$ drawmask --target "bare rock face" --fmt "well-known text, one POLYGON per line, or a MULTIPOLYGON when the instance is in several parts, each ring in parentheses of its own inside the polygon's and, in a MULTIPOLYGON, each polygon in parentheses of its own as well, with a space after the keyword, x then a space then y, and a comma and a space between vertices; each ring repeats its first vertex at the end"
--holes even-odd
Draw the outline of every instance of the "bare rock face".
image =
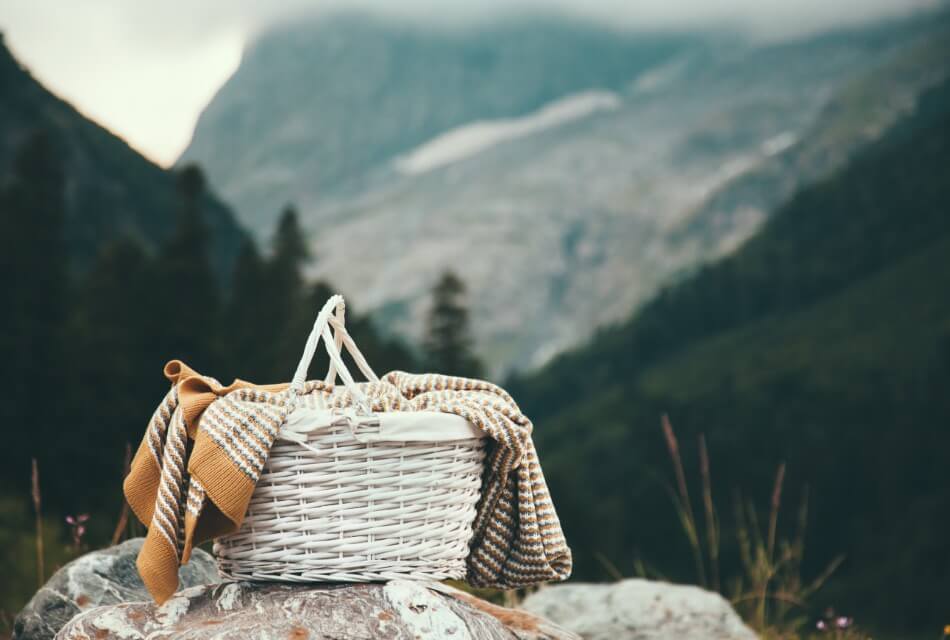
MULTIPOLYGON (((135 601, 148 601, 150 597, 139 576, 135 561, 145 539, 136 538, 106 549, 88 553, 67 564, 55 573, 15 618, 13 634, 14 640, 50 640, 72 618, 83 611, 100 606, 135 601)), ((179 578, 182 587, 220 582, 214 559, 209 554, 196 548, 189 563, 180 569, 179 578)))
POLYGON ((253 638, 263 640, 368 639, 372 638, 409 639, 446 638, 456 640, 492 639, 555 640, 578 639, 576 635, 528 613, 499 607, 440 584, 395 580, 384 584, 311 585, 235 582, 189 588, 178 593, 160 607, 152 602, 116 604, 89 610, 72 619, 55 638, 59 640, 85 640, 89 638, 216 640, 253 638))
POLYGON ((529 596, 520 606, 525 610, 545 617, 572 630, 587 640, 680 640, 690 638, 709 640, 756 640, 756 634, 746 626, 727 601, 719 595, 694 586, 677 585, 640 579, 630 579, 611 584, 572 584, 548 586, 529 596))

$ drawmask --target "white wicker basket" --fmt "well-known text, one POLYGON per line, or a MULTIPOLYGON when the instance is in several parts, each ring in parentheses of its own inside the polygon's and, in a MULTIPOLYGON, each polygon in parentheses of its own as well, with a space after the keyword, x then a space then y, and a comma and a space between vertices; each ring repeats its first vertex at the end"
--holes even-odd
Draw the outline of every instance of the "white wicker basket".
POLYGON ((344 299, 334 295, 319 314, 288 392, 296 404, 273 447, 250 502, 248 512, 239 532, 215 540, 214 550, 221 573, 235 579, 299 582, 363 582, 401 578, 435 580, 464 577, 483 468, 483 433, 459 416, 433 412, 370 413, 363 390, 354 381, 339 354, 344 345, 369 381, 379 381, 344 328, 344 299), (339 374, 356 407, 342 411, 329 409, 320 395, 303 395, 306 372, 321 337, 331 361, 327 381, 334 381, 339 374))

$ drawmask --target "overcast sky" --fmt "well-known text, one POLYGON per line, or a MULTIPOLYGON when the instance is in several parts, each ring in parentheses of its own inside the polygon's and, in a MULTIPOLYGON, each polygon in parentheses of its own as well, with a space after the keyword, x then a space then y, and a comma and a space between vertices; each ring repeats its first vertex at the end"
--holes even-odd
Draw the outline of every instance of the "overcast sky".
POLYGON ((0 0, 0 27, 10 48, 41 82, 89 116, 126 139, 134 147, 161 165, 171 165, 187 144, 200 111, 238 65, 243 45, 266 25, 301 14, 357 6, 385 12, 398 5, 400 13, 416 19, 461 22, 495 17, 499 12, 511 9, 555 9, 634 28, 683 28, 721 25, 741 28, 761 37, 780 38, 839 25, 851 24, 937 4, 942 0, 547 0, 365 0, 361 2, 330 0, 319 2, 300 0, 164 0, 155 3, 142 0, 0 0))

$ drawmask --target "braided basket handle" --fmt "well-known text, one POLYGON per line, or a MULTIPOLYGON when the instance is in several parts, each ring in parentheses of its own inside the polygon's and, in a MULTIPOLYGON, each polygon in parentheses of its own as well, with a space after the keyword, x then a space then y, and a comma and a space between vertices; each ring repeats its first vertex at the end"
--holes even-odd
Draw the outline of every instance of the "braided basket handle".
POLYGON ((345 328, 345 301, 341 295, 335 294, 329 299, 317 316, 291 383, 290 391, 299 396, 304 390, 307 372, 321 338, 330 360, 329 369, 326 378, 326 383, 334 383, 338 375, 343 381, 357 407, 365 413, 370 413, 370 407, 364 393, 360 390, 342 358, 341 348, 345 348, 351 355, 360 370, 369 382, 375 382, 379 380, 345 328))

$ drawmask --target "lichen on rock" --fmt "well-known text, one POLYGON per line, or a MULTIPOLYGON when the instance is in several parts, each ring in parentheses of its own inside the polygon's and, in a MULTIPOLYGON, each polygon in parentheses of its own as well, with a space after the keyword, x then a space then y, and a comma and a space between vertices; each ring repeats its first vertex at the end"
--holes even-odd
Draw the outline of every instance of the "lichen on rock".
MULTIPOLYGON (((57 571, 37 592, 15 619, 13 633, 14 640, 51 640, 70 619, 82 612, 99 606, 151 600, 134 563, 145 539, 135 538, 109 548, 88 553, 70 562, 57 571)), ((180 569, 179 578, 182 587, 219 582, 220 578, 213 558, 206 552, 196 549, 187 565, 180 569)))
POLYGON ((439 584, 417 581, 396 580, 385 583, 357 584, 288 584, 239 582, 194 587, 181 591, 161 607, 149 602, 119 604, 89 610, 72 619, 57 635, 58 640, 76 640, 101 637, 117 637, 125 640, 177 638, 184 640, 218 640, 253 638, 261 640, 305 640, 365 638, 483 640, 578 640, 578 636, 534 615, 485 604, 487 608, 476 606, 465 595, 439 584))

